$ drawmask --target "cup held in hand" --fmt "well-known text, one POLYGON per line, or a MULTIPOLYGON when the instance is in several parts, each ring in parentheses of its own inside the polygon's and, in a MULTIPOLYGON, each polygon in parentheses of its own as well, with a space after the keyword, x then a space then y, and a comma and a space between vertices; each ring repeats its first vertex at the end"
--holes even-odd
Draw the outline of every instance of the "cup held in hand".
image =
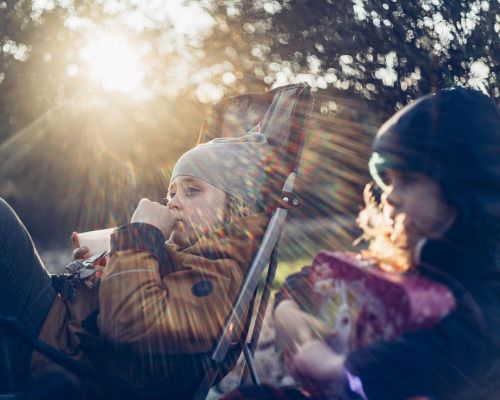
POLYGON ((76 234, 78 238, 80 248, 81 247, 88 247, 89 255, 91 256, 102 253, 106 251, 110 250, 110 237, 115 228, 108 228, 104 229, 91 231, 76 234))

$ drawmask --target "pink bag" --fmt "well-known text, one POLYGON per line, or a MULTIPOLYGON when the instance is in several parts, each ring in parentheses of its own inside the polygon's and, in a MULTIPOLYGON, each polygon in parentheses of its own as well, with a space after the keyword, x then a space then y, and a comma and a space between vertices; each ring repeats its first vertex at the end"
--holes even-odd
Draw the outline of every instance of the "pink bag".
POLYGON ((393 340, 404 332, 432 327, 455 308, 455 300, 450 290, 444 285, 419 276, 416 272, 394 273, 384 272, 371 261, 351 253, 335 251, 322 251, 314 259, 310 278, 316 298, 320 305, 319 317, 326 321, 332 328, 338 345, 340 340, 341 351, 348 351, 361 347, 378 340, 393 340))

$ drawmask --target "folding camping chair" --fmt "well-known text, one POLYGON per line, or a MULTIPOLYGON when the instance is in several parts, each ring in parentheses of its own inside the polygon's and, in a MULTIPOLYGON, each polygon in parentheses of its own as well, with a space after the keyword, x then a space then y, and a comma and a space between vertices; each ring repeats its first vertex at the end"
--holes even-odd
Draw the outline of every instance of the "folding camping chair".
POLYGON ((288 210, 299 206, 299 198, 292 192, 306 137, 306 126, 312 110, 313 100, 309 86, 303 82, 278 88, 264 94, 246 94, 230 98, 220 104, 214 109, 214 113, 202 130, 199 141, 204 141, 217 137, 242 135, 252 129, 257 129, 266 136, 272 149, 272 154, 269 164, 268 181, 264 190, 264 207, 271 218, 260 246, 242 286, 232 311, 227 319, 222 333, 211 357, 212 365, 207 372, 194 398, 198 400, 204 399, 217 378, 221 378, 235 362, 235 354, 244 353, 245 365, 242 381, 246 381, 248 372, 253 384, 259 384, 260 380, 255 369, 253 357, 259 338, 261 329, 277 267, 279 238, 283 229, 288 210), (235 328, 247 317, 243 334, 235 335, 235 328), (267 265, 268 267, 263 285, 261 279, 267 265), (256 298, 260 292, 260 299, 256 298))
MULTIPOLYGON (((277 243, 284 225, 288 209, 298 207, 299 201, 293 190, 294 183, 306 137, 305 127, 311 113, 313 101, 309 85, 301 83, 277 88, 264 94, 247 94, 229 98, 216 106, 202 129, 200 141, 206 141, 215 137, 242 135, 257 127, 267 138, 272 150, 269 165, 269 173, 264 192, 264 207, 270 218, 269 224, 253 262, 245 279, 218 341, 210 357, 210 364, 194 397, 198 400, 204 399, 216 380, 221 378, 233 367, 242 351, 246 362, 246 367, 253 382, 259 385, 259 379, 254 367, 253 358, 269 299, 271 287, 277 267, 277 243), (267 264, 269 265, 262 290, 258 290, 261 277, 267 264), (237 330, 243 320, 243 333, 237 330), (256 299, 259 292, 261 299, 256 299)), ((129 390, 127 384, 118 378, 113 380, 104 380, 100 374, 90 370, 56 349, 50 347, 36 339, 27 336, 18 322, 8 318, 0 318, 0 346, 9 334, 29 344, 38 351, 78 376, 91 380, 117 391, 129 390)), ((4 395, 0 394, 0 398, 15 398, 4 395)))

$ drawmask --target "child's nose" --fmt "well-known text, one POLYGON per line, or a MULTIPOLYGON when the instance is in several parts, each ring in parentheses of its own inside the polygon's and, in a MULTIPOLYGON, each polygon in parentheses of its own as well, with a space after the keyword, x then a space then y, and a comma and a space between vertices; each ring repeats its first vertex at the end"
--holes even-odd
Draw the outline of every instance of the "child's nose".
POLYGON ((181 210, 182 208, 182 202, 179 197, 179 195, 175 195, 168 203, 168 206, 170 210, 181 210))

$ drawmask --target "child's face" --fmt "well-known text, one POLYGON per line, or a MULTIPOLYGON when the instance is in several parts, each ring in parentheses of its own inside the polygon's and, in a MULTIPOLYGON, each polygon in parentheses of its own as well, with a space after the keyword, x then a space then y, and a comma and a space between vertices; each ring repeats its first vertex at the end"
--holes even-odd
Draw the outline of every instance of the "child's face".
POLYGON ((385 216, 393 220, 399 216, 405 216, 404 228, 407 234, 411 237, 440 238, 453 222, 456 216, 456 209, 446 201, 440 185, 436 180, 422 173, 410 173, 387 169, 384 175, 384 180, 387 186, 383 188, 382 202, 385 216))
POLYGON ((224 223, 226 203, 226 195, 224 191, 202 180, 187 176, 178 176, 170 183, 169 192, 169 199, 168 206, 175 216, 177 220, 170 239, 179 246, 185 247, 194 243, 203 235, 224 223))

